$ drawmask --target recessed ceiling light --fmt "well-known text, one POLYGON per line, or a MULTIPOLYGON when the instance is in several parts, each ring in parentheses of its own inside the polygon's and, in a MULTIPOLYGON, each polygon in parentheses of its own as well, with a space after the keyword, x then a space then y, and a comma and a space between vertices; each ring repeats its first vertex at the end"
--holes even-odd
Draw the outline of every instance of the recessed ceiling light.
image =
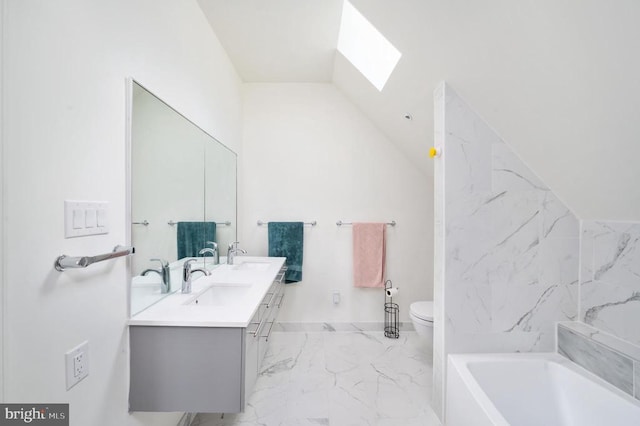
POLYGON ((345 0, 343 7, 340 31, 337 48, 380 92, 382 90, 402 55, 352 4, 345 0))

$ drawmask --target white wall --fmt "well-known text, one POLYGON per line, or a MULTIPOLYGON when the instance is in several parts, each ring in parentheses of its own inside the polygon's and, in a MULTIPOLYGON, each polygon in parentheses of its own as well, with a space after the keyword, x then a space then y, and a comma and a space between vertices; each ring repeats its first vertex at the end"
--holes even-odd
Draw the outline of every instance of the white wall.
POLYGON ((59 254, 82 255, 97 254, 125 241, 125 78, 132 76, 229 147, 237 148, 241 141, 241 102, 238 77, 195 1, 122 0, 112 1, 62 0, 54 2, 25 1, 5 1, 5 74, 4 110, 5 236, 6 257, 5 286, 5 399, 17 402, 70 402, 72 425, 175 425, 179 415, 127 415, 128 394, 125 263, 122 259, 93 266, 89 269, 57 273, 51 265, 59 254), (102 200, 110 202, 110 235, 69 239, 63 237, 63 199, 102 200), (89 340, 90 375, 67 393, 64 376, 64 352, 85 340, 89 340))
POLYGON ((303 278, 301 283, 288 285, 284 307, 279 318, 282 322, 355 322, 383 321, 383 293, 379 290, 353 288, 352 280, 352 228, 347 226, 337 227, 335 221, 397 221, 397 227, 387 227, 387 276, 400 290, 397 300, 400 305, 401 320, 408 321, 409 304, 414 300, 432 300, 433 214, 432 180, 426 177, 357 109, 331 84, 244 84, 244 116, 243 153, 240 164, 240 245, 254 255, 267 255, 267 227, 257 227, 256 221, 319 221, 316 227, 305 227, 303 278), (341 293, 343 302, 337 307, 332 304, 331 293, 335 290, 341 293))
POLYGON ((404 0, 390 3, 385 0, 352 0, 353 4, 404 54, 381 95, 339 59, 340 75, 334 75, 334 81, 388 134, 394 136, 406 152, 421 152, 414 138, 422 132, 430 139, 432 130, 431 96, 437 84, 445 78, 487 120, 503 139, 512 142, 513 148, 581 219, 640 220, 640 194, 637 190, 640 122, 636 118, 640 105, 640 57, 631 53, 640 50, 640 2, 633 0, 606 2, 595 0, 493 0, 474 2, 463 0, 440 1, 404 0), (408 110, 413 113, 414 121, 425 126, 406 126, 401 114, 408 110))
POLYGON ((640 194, 637 190, 637 160, 640 156, 640 145, 636 142, 640 128, 636 115, 640 105, 640 62, 637 55, 629 54, 640 49, 640 35, 637 23, 640 18, 640 3, 633 0, 623 0, 605 3, 595 0, 536 1, 518 2, 499 0, 487 7, 478 3, 471 11, 466 1, 450 8, 451 17, 457 24, 452 30, 452 43, 448 43, 446 79, 474 106, 505 140, 512 142, 514 148, 573 211, 582 219, 640 220, 640 194), (453 67, 462 60, 466 66, 453 67))
MULTIPOLYGON (((3 151, 4 143, 4 105, 5 105, 3 93, 4 81, 4 31, 5 27, 4 14, 4 0, 0 1, 0 218, 4 218, 4 155, 3 151)), ((4 318, 6 311, 4 292, 5 273, 4 264, 5 247, 4 232, 4 220, 0 220, 0 307, 2 311, 0 314, 0 401, 4 401, 4 389, 5 385, 4 370, 4 318)))

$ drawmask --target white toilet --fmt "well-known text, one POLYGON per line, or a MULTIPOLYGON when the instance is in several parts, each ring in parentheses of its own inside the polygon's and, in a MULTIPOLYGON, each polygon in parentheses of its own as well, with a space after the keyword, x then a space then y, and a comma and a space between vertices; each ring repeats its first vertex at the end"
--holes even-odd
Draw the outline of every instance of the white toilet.
POLYGON ((410 306, 410 317, 417 333, 419 335, 428 340, 429 345, 433 345, 433 301, 418 301, 412 303, 410 306))

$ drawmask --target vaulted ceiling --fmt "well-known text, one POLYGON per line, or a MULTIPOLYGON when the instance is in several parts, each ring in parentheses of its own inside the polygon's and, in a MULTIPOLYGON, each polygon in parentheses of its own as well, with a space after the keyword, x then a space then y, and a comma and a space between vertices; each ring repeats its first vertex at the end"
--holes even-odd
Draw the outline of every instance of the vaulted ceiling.
POLYGON ((389 2, 376 1, 378 8, 370 10, 365 1, 351 1, 402 54, 400 61, 383 90, 379 91, 336 49, 344 0, 301 1, 297 0, 271 0, 267 1, 243 0, 199 0, 200 5, 216 34, 228 53, 242 79, 246 82, 332 82, 339 88, 425 173, 431 174, 432 170, 427 151, 433 140, 431 119, 433 86, 416 80, 416 70, 412 70, 422 53, 412 41, 412 37, 420 38, 421 24, 417 19, 406 20, 414 13, 411 6, 420 3, 414 1, 404 2, 404 8, 393 7, 389 14, 389 2), (405 114, 411 114, 413 121, 406 120, 405 114))
POLYGON ((443 80, 448 81, 578 215, 584 218, 640 219, 640 192, 634 188, 640 177, 635 164, 640 155, 640 120, 635 119, 640 107, 640 58, 634 53, 640 51, 640 3, 635 0, 604 2, 597 0, 479 0, 349 0, 403 55, 381 93, 365 79, 336 48, 343 0, 197 0, 244 82, 332 82, 379 127, 400 150, 427 175, 432 173, 432 163, 426 152, 433 141, 433 90, 443 80), (410 113, 414 120, 404 119, 410 113))

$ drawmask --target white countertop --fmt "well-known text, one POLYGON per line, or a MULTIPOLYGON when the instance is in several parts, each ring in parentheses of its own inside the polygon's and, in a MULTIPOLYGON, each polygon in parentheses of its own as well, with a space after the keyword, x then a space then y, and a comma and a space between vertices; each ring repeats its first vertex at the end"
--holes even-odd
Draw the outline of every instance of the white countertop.
POLYGON ((265 257, 239 256, 235 259, 235 265, 220 265, 211 271, 211 276, 204 276, 200 273, 195 273, 192 283, 192 292, 188 294, 182 294, 179 290, 139 313, 129 320, 129 325, 136 326, 166 326, 189 327, 247 327, 253 316, 285 261, 285 257, 265 257), (213 286, 220 287, 233 287, 244 286, 248 289, 233 302, 220 305, 189 304, 213 286), (264 270, 241 269, 241 263, 268 263, 264 270))

